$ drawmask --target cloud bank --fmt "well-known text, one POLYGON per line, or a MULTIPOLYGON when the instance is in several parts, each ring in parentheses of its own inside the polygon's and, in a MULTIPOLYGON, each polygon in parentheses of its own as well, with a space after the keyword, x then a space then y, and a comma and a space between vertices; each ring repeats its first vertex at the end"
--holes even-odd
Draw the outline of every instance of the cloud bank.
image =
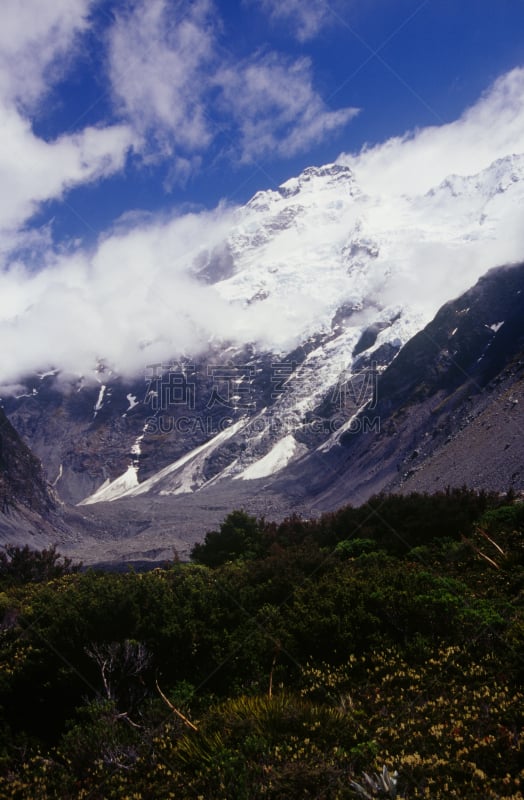
POLYGON ((131 228, 124 226, 107 235, 91 253, 79 252, 66 256, 50 256, 45 270, 33 274, 19 263, 0 275, 0 339, 4 345, 0 373, 4 381, 14 379, 34 370, 58 368, 67 373, 89 375, 101 360, 115 367, 122 373, 129 375, 173 351, 178 353, 205 348, 213 331, 226 333, 230 311, 212 288, 197 283, 186 268, 201 249, 203 232, 209 248, 223 240, 231 221, 228 210, 220 208, 207 214, 189 215, 164 221, 156 220, 131 228))
POLYGON ((211 341, 253 342, 283 350, 320 323, 328 324, 336 303, 366 295, 382 305, 399 304, 429 319, 441 303, 464 290, 491 266, 524 258, 524 157, 503 158, 522 148, 524 124, 524 70, 515 70, 502 78, 454 124, 421 130, 355 155, 344 155, 340 159, 352 167, 362 194, 358 199, 334 193, 327 198, 298 196, 298 203, 309 203, 309 216, 295 224, 289 212, 257 210, 263 199, 246 209, 219 206, 215 211, 156 217, 129 216, 101 239, 93 250, 58 255, 49 249, 46 268, 35 274, 18 262, 0 275, 0 338, 4 345, 0 379, 8 383, 30 371, 52 367, 87 375, 101 358, 122 374, 142 373, 145 364, 184 354, 194 355, 205 350, 211 341), (351 284, 341 254, 353 241, 379 243, 380 252, 351 284), (214 261, 220 282, 206 285, 194 273, 214 261), (274 241, 275 226, 283 228, 274 241), (263 299, 265 284, 270 296, 263 299))
MULTIPOLYGON (((184 353, 194 355, 218 339, 285 349, 332 312, 332 298, 346 300, 336 288, 347 280, 342 261, 339 274, 329 259, 340 257, 351 231, 361 237, 381 238, 381 253, 361 279, 380 300, 435 312, 435 304, 462 290, 490 266, 524 257, 522 204, 511 187, 511 171, 503 170, 507 184, 498 186, 496 166, 485 179, 468 184, 470 196, 459 202, 460 176, 477 175, 499 159, 524 150, 524 69, 516 69, 501 78, 454 123, 418 130, 357 153, 342 154, 339 161, 352 167, 363 196, 343 215, 344 203, 334 198, 305 233, 286 216, 278 222, 290 226, 274 251, 263 252, 264 237, 275 222, 224 204, 212 211, 143 216, 130 214, 106 232, 90 250, 77 243, 54 247, 50 225, 39 231, 28 226, 32 215, 48 200, 65 197, 70 188, 123 172, 130 150, 146 159, 170 158, 174 175, 187 177, 204 156, 215 156, 222 145, 245 164, 270 154, 285 158, 304 151, 350 121, 356 109, 329 109, 315 88, 312 62, 265 49, 233 62, 220 43, 220 21, 211 0, 173 5, 166 0, 138 0, 117 14, 107 33, 108 78, 118 117, 104 126, 91 127, 47 141, 36 134, 31 121, 53 81, 58 80, 77 50, 96 3, 88 0, 5 0, 0 38, 0 296, 1 384, 14 383, 29 372, 54 368, 87 376, 102 359, 121 374, 142 373, 144 365, 184 353), (236 261, 234 242, 245 236, 261 240, 260 261, 273 277, 271 296, 265 298, 247 265, 236 261), (215 260, 226 273, 237 272, 237 299, 229 302, 221 284, 208 285, 195 275, 196 266, 215 260), (312 264, 317 257, 320 278, 306 283, 297 265, 294 293, 279 278, 302 253, 312 264), (495 186, 495 198, 484 212, 483 201, 495 186), (333 240, 332 218, 340 240, 333 240), (426 193, 442 184, 436 195, 426 193)), ((327 22, 319 12, 325 4, 290 2, 283 13, 303 40, 316 34, 327 22)), ((278 6, 267 0, 266 11, 279 17, 278 6)))
POLYGON ((361 152, 357 155, 347 154, 340 157, 338 162, 350 165, 359 179, 369 192, 384 194, 422 194, 437 185, 450 175, 474 175, 496 160, 504 156, 524 152, 524 69, 517 68, 502 76, 486 92, 475 105, 470 108, 457 120, 449 124, 413 131, 361 152))

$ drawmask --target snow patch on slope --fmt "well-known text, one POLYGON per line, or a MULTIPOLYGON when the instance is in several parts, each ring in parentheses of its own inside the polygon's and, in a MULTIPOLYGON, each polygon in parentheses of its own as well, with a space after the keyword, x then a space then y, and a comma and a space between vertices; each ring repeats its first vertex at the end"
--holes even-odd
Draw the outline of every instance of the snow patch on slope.
POLYGON ((246 424, 244 420, 240 420, 216 435, 209 441, 194 449, 141 484, 136 488, 127 493, 126 496, 136 496, 150 492, 164 496, 191 493, 198 489, 203 482, 199 481, 206 458, 223 443, 234 435, 246 424))
POLYGON ((291 461, 307 452, 307 448, 297 442, 293 436, 289 434, 282 439, 262 458, 252 464, 239 475, 234 476, 233 480, 252 480, 266 477, 274 474, 285 468, 291 461))
POLYGON ((492 324, 490 327, 493 332, 497 333, 504 324, 504 321, 503 321, 492 324))
POLYGON ((137 468, 130 464, 126 472, 111 483, 108 478, 96 492, 83 500, 77 505, 88 505, 101 502, 109 502, 115 500, 124 495, 138 485, 137 468))
MULTIPOLYGON (((86 505, 99 502, 113 501, 126 497, 133 497, 148 493, 164 495, 175 495, 194 492, 203 482, 198 479, 201 474, 206 458, 218 447, 234 435, 246 424, 246 420, 240 420, 215 436, 209 441, 189 452, 142 483, 138 482, 137 474, 138 470, 136 464, 130 465, 124 474, 111 483, 107 481, 92 495, 82 501, 79 505, 86 505)), ((142 434, 134 445, 133 454, 139 457, 142 434)))
POLYGON ((102 409, 104 400, 104 396, 106 391, 106 385, 102 385, 100 389, 97 401, 94 407, 94 417, 96 417, 97 413, 102 409))
POLYGON ((128 400, 129 405, 124 415, 126 414, 134 408, 139 405, 139 401, 137 400, 136 396, 130 393, 129 392, 126 396, 127 402, 128 400))

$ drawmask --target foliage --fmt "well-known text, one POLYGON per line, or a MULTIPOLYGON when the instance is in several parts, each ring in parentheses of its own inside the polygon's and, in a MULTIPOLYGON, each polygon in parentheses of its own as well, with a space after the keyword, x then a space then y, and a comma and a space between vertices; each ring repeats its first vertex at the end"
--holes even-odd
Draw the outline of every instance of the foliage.
POLYGON ((32 582, 46 582, 70 573, 79 571, 81 564, 73 564, 72 559, 60 555, 57 551, 55 546, 39 551, 33 550, 27 545, 21 547, 7 544, 0 552, 0 585, 7 585, 22 584, 32 582))
POLYGON ((256 519, 241 511, 233 511, 225 519, 221 525, 219 531, 208 532, 203 543, 195 545, 192 552, 192 558, 197 562, 213 567, 232 561, 257 557, 261 553, 260 542, 261 534, 259 525, 256 519))
MULTIPOLYGON (((76 571, 37 580, 6 577, 0 597, 0 796, 7 799, 188 799, 346 798, 373 797, 517 800, 523 773, 524 540, 519 503, 462 491, 436 497, 375 498, 362 509, 345 509, 309 522, 293 517, 276 526, 235 511, 200 547, 201 564, 180 564, 146 573, 114 574, 76 571)), ((55 551, 54 564, 64 565, 55 551)))
MULTIPOLYGON (((348 506, 335 512, 325 514, 319 518, 305 521, 295 515, 277 524, 255 519, 242 511, 235 511, 228 515, 218 531, 208 532, 204 542, 193 547, 192 556, 194 561, 213 567, 232 561, 266 557, 276 550, 299 547, 311 542, 321 548, 336 549, 341 556, 358 555, 363 552, 380 551, 401 557, 412 549, 444 538, 457 541, 473 532, 475 525, 485 512, 496 514, 507 500, 493 493, 477 492, 464 488, 447 490, 430 495, 414 493, 406 496, 377 495, 358 508, 348 506)), ((517 504, 514 509, 523 508, 517 504)))

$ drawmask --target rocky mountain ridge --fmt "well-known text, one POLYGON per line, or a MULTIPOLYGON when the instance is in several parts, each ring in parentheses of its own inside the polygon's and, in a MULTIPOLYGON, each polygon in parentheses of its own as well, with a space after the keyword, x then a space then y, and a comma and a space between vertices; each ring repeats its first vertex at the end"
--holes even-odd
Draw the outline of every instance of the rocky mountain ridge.
MULTIPOLYGON (((53 495, 47 488, 39 465, 6 420, 4 426, 9 448, 23 454, 23 459, 11 466, 10 486, 20 477, 17 494, 27 501, 23 515, 1 529, 7 541, 19 541, 24 529, 34 545, 60 541, 63 551, 88 563, 162 560, 189 554, 190 547, 237 506, 262 517, 279 519, 293 511, 309 516, 350 503, 358 504, 377 492, 435 491, 450 485, 524 492, 524 264, 493 269, 468 292, 443 306, 434 319, 403 347, 387 368, 365 370, 369 356, 360 352, 362 374, 373 377, 369 385, 353 387, 352 403, 361 388, 362 407, 344 421, 333 395, 316 412, 315 423, 321 422, 322 443, 313 448, 300 441, 298 430, 279 431, 278 441, 270 452, 236 474, 226 468, 199 487, 195 480, 224 446, 233 443, 248 423, 242 418, 209 435, 208 441, 136 486, 112 485, 101 490, 97 502, 53 514, 53 495), (337 428, 330 432, 330 423, 336 420, 337 428), (35 538, 39 523, 41 536, 35 538)), ((255 415, 249 420, 257 436, 255 415)))
MULTIPOLYGON (((519 368, 523 314, 521 266, 496 270, 450 302, 451 289, 483 273, 486 261, 524 202, 524 155, 499 160, 476 176, 451 176, 423 196, 382 198, 366 195, 352 171, 342 164, 311 168, 272 191, 260 192, 236 214, 236 220, 221 246, 207 251, 204 245, 188 267, 197 280, 212 285, 231 311, 231 341, 211 340, 206 351, 147 365, 138 377, 126 380, 101 360, 92 379, 48 370, 25 378, 20 390, 0 390, 7 416, 43 464, 48 482, 64 503, 78 506, 74 524, 95 542, 137 536, 136 551, 143 554, 160 529, 170 530, 171 505, 179 509, 190 538, 204 533, 216 513, 241 505, 259 513, 279 516, 294 508, 306 514, 365 499, 375 491, 433 490, 449 483, 521 490, 520 432, 501 431, 501 408, 509 408, 513 422, 523 409, 519 368), (492 454, 497 452, 497 429, 509 444, 493 471, 487 470, 482 441, 491 441, 492 454), (248 311, 254 339, 242 344, 234 328, 248 311), (434 317, 441 294, 448 302, 434 317)), ((115 558, 128 545, 115 545, 115 558)))
MULTIPOLYGON (((524 156, 514 155, 496 162, 477 176, 453 176, 421 197, 380 198, 366 195, 350 168, 342 164, 313 167, 274 190, 260 192, 236 214, 236 222, 221 246, 208 252, 204 246, 189 268, 197 279, 211 284, 231 309, 232 331, 238 310, 248 310, 256 343, 210 342, 207 352, 144 366, 143 375, 125 381, 101 361, 94 382, 49 371, 26 379, 24 389, 2 399, 9 417, 45 466, 47 476, 61 498, 70 504, 115 499, 133 491, 144 494, 143 484, 168 468, 167 481, 155 479, 150 490, 177 494, 198 491, 213 481, 265 475, 321 447, 351 419, 365 399, 365 387, 374 381, 371 370, 384 371, 405 343, 432 318, 438 294, 447 291, 438 281, 438 265, 424 263, 433 247, 442 258, 457 257, 457 273, 461 273, 464 252, 477 259, 479 244, 488 251, 507 210, 524 204, 524 156), (437 250, 445 243, 449 251, 437 250)), ((460 281, 483 271, 481 259, 474 269, 469 265, 460 281)))

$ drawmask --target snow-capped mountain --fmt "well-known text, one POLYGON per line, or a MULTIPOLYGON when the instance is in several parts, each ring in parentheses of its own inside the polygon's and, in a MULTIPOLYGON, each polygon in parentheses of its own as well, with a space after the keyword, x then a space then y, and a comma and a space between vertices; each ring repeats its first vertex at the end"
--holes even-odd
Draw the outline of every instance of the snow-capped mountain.
POLYGON ((337 445, 365 407, 374 407, 377 381, 402 347, 433 318, 440 305, 468 288, 489 267, 508 260, 518 248, 514 223, 524 213, 524 155, 514 155, 498 161, 476 176, 451 176, 422 196, 368 195, 350 168, 340 163, 309 169, 272 191, 260 192, 234 214, 233 224, 219 245, 197 247, 186 269, 200 282, 211 286, 230 316, 230 341, 213 340, 205 353, 174 354, 168 362, 144 365, 144 372, 133 381, 123 380, 100 362, 96 385, 77 377, 45 373, 27 380, 25 389, 14 396, 2 392, 10 418, 42 460, 57 492, 68 502, 89 504, 133 497, 179 496, 226 483, 231 486, 272 477, 315 452, 325 453, 337 445))

